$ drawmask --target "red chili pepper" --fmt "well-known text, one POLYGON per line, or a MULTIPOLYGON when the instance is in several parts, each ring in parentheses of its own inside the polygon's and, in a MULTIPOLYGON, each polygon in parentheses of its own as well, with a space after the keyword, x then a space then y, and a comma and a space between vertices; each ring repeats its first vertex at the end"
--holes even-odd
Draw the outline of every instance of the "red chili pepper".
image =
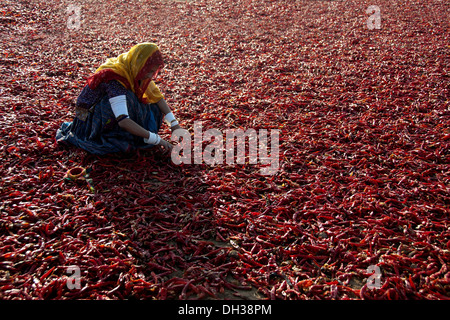
POLYGON ((40 277, 40 281, 43 282, 43 280, 49 276, 55 269, 57 267, 53 267, 46 272, 40 277))
MULTIPOLYGON (((445 86, 441 85, 446 64, 445 55, 433 55, 435 65, 427 63, 428 52, 435 52, 433 43, 442 43, 439 30, 446 22, 444 2, 425 13, 421 8, 410 8, 403 13, 412 19, 432 14, 434 25, 426 30, 415 24, 415 52, 400 49, 387 57, 386 45, 397 40, 378 29, 364 46, 342 23, 343 39, 329 42, 319 40, 322 21, 353 20, 354 9, 343 14, 312 12, 304 22, 310 29, 301 36, 305 54, 298 53, 299 34, 288 30, 299 21, 296 3, 278 2, 269 7, 255 1, 245 9, 250 16, 236 42, 234 26, 226 16, 237 7, 210 2, 204 12, 220 12, 224 18, 213 22, 187 53, 174 46, 177 35, 186 31, 182 25, 176 33, 164 33, 166 50, 178 61, 158 83, 186 128, 191 131, 195 121, 202 121, 203 129, 280 129, 280 167, 272 177, 259 174, 260 164, 226 164, 210 166, 203 164, 174 165, 154 149, 103 156, 91 155, 78 148, 56 144, 53 137, 63 121, 68 121, 86 74, 97 54, 88 49, 77 62, 58 57, 58 49, 53 64, 42 73, 40 62, 53 45, 70 49, 92 40, 89 34, 76 43, 63 37, 38 37, 33 33, 27 34, 34 40, 33 56, 26 47, 2 53, 2 66, 5 70, 2 85, 0 150, 2 154, 0 192, 1 265, 21 283, 45 282, 43 286, 18 285, 3 292, 5 298, 140 298, 170 299, 207 297, 232 289, 223 282, 229 275, 256 286, 264 298, 283 299, 412 299, 445 297, 448 258, 444 251, 450 248, 447 237, 448 191, 444 167, 448 161, 449 137, 445 86), (56 258, 59 265, 79 265, 88 284, 85 290, 70 291, 54 278, 60 268, 54 269, 56 258), (90 167, 97 194, 88 194, 80 185, 63 183, 64 172, 76 166, 90 167), (364 290, 355 278, 373 264, 379 265, 387 282, 378 290, 364 290), (285 21, 261 37, 265 25, 274 20, 285 21), (367 77, 373 61, 385 61, 380 70, 367 77), (291 287, 294 278, 313 281, 309 286, 291 287), (184 280, 164 287, 176 273, 184 280), (420 95, 424 83, 429 84, 429 95, 420 95), (282 280, 269 276, 271 272, 287 275, 282 280), (152 281, 159 284, 154 291, 145 289, 152 281), (395 61, 416 61, 416 68, 395 61), (233 61, 244 67, 229 69, 233 61), (100 279, 114 282, 96 286, 100 279), (344 285, 335 284, 333 279, 349 282, 344 285), (333 65, 326 57, 333 51, 333 65), (229 242, 238 239, 236 249, 229 242), (266 46, 273 41, 283 45, 266 46), (139 271, 143 280, 135 280, 139 271)), ((5 5, 2 22, 15 25, 10 38, 24 37, 17 32, 27 26, 30 7, 5 5)), ((40 20, 34 19, 37 29, 51 31, 53 27, 50 2, 39 9, 40 20)), ((184 4, 167 4, 174 21, 182 20, 184 4)), ((92 24, 97 18, 89 6, 82 7, 92 24)), ((151 22, 164 27, 164 15, 151 22)), ((163 125, 161 135, 170 135, 170 129, 163 125)), ((194 12, 190 27, 200 22, 194 12)), ((118 40, 117 51, 129 45, 118 40)), ((70 30, 75 38, 82 30, 70 30)), ((199 144, 204 149, 208 144, 205 140, 199 144)), ((6 289, 13 280, 5 280, 6 289)))

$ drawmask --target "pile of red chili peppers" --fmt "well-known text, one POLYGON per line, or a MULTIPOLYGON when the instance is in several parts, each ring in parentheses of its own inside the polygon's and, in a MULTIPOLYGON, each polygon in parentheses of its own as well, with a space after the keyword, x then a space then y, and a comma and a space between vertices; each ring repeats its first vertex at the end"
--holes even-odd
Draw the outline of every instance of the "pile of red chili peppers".
MULTIPOLYGON (((79 29, 68 28, 67 21, 73 18, 61 2, 35 0, 26 2, 6 1, 0 12, 0 102, 0 299, 450 299, 450 181, 449 6, 445 1, 430 0, 397 4, 380 0, 381 29, 368 29, 367 5, 361 2, 264 0, 200 1, 139 1, 140 7, 122 6, 119 1, 78 1, 82 17, 79 29), (106 58, 116 56, 143 40, 157 42, 165 56, 166 66, 157 82, 184 128, 191 130, 195 121, 202 121, 203 129, 280 129, 280 167, 275 175, 262 176, 257 165, 174 165, 168 156, 156 150, 99 157, 78 149, 57 145, 53 139, 58 126, 74 117, 74 103, 87 78, 106 58), (92 189, 85 181, 63 179, 69 170, 76 167, 89 168, 92 189), (69 288, 70 265, 79 268, 80 288, 69 288), (370 266, 377 266, 381 272, 379 286, 369 287, 370 266)), ((161 135, 170 138, 169 130, 165 127, 161 135)))

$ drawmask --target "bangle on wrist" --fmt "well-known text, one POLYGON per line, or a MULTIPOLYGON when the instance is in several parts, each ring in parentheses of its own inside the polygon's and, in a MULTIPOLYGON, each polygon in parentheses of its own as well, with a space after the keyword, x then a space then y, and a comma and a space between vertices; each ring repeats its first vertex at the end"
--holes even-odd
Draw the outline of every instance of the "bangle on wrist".
POLYGON ((171 112, 167 114, 166 113, 164 120, 165 118, 166 123, 170 126, 174 126, 178 124, 178 122, 172 112, 171 112))
POLYGON ((151 132, 149 132, 149 136, 148 138, 144 138, 144 142, 148 144, 152 144, 154 145, 159 144, 159 143, 161 140, 160 136, 158 134, 151 132))

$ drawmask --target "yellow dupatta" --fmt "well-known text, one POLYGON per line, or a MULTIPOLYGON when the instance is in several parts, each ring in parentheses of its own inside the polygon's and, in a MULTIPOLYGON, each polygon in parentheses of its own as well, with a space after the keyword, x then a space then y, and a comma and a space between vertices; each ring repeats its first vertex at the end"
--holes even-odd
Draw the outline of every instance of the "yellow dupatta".
POLYGON ((164 97, 152 79, 142 79, 152 68, 157 67, 162 68, 164 65, 161 54, 157 45, 153 43, 141 43, 134 46, 126 53, 124 53, 115 58, 110 58, 98 68, 92 76, 88 80, 89 85, 93 90, 100 82, 115 79, 122 83, 126 88, 134 92, 141 102, 150 103, 156 103, 164 97))

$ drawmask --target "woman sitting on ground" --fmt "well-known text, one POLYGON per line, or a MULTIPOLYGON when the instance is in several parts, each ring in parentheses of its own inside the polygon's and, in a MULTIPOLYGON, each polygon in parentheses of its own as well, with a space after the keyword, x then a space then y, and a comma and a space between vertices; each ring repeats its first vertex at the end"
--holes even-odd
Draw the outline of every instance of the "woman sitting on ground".
POLYGON ((111 58, 99 67, 93 75, 89 77, 87 83, 78 97, 76 104, 76 116, 72 122, 64 122, 57 131, 56 138, 57 142, 68 142, 91 153, 100 155, 117 152, 129 152, 138 149, 144 149, 159 145, 167 151, 172 150, 172 144, 157 135, 164 118, 173 131, 180 128, 178 123, 157 86, 153 80, 164 66, 161 52, 155 43, 141 43, 131 48, 129 52, 121 54, 116 58, 111 58))

